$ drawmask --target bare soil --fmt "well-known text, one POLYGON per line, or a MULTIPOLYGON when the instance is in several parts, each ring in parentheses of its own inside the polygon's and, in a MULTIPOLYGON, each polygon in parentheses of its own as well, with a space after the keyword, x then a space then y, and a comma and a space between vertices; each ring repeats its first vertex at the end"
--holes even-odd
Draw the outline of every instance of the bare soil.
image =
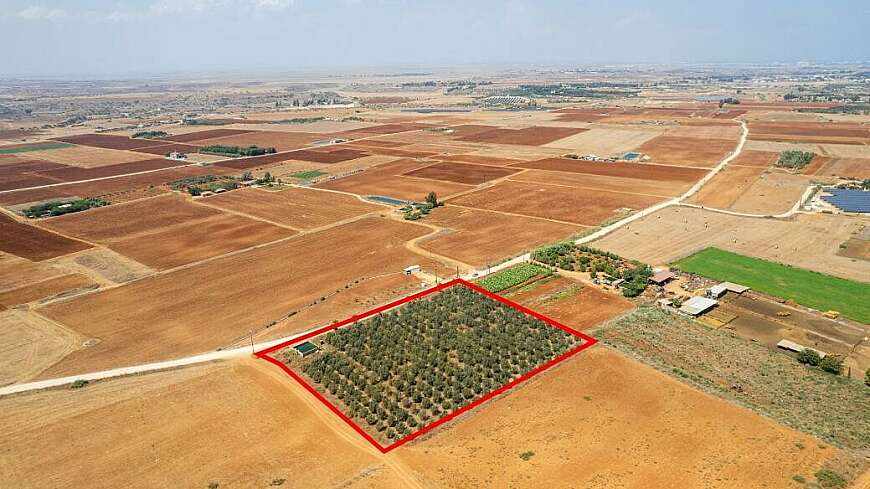
POLYGON ((478 267, 534 249, 541 245, 564 239, 584 228, 521 216, 512 216, 483 210, 462 208, 449 205, 434 210, 425 219, 426 223, 447 229, 418 243, 421 248, 478 267))
POLYGON ((4 236, 0 243, 0 250, 12 254, 35 261, 44 260, 90 248, 92 246, 80 241, 67 238, 24 223, 19 222, 4 214, 0 213, 0 236, 4 236))
POLYGON ((734 150, 737 144, 736 139, 715 139, 668 136, 664 135, 651 140, 636 148, 636 151, 649 155, 653 162, 675 165, 694 167, 712 168, 727 155, 734 150))
POLYGON ((473 185, 477 185, 513 174, 521 170, 514 169, 472 164, 449 162, 441 162, 405 173, 405 175, 411 176, 473 185))
POLYGON ((252 330, 258 331, 321 298, 330 290, 338 290, 355 280, 391 273, 402 273, 403 268, 412 264, 430 265, 430 260, 410 252, 404 246, 404 242, 430 232, 426 227, 378 218, 366 218, 359 221, 178 270, 42 308, 41 313, 66 325, 85 336, 102 340, 98 344, 76 351, 45 373, 46 378, 189 355, 228 345, 247 336, 252 330))
POLYGON ((512 487, 517 488, 560 487, 570 480, 573 487, 597 488, 632 487, 697 487, 712 488, 757 487, 789 487, 795 474, 811 475, 836 453, 835 449, 821 449, 815 439, 783 427, 752 412, 709 396, 604 347, 594 347, 535 379, 530 384, 488 404, 487 408, 473 412, 427 439, 399 449, 397 456, 411 467, 424 484, 439 487, 512 487), (519 457, 524 452, 532 452, 528 461, 519 457))
POLYGON ((312 487, 360 487, 368 479, 394 481, 376 454, 363 446, 324 412, 311 408, 311 401, 285 374, 275 375, 271 365, 244 363, 210 365, 101 382, 77 390, 61 389, 1 399, 0 417, 5 428, 0 447, 3 452, 15 451, 16 457, 5 459, 0 481, 6 487, 106 488, 129 487, 180 487, 207 488, 212 481, 223 487, 268 487, 274 479, 285 479, 284 487, 299 487, 299 483, 312 487), (216 454, 216 446, 226 451, 225 455, 216 454))
POLYGON ((524 168, 589 174, 632 178, 657 181, 695 182, 704 176, 708 171, 701 169, 637 163, 608 163, 560 158, 549 158, 545 159, 520 163, 512 166, 524 168))
POLYGON ((421 162, 404 159, 371 168, 359 174, 320 183, 316 187, 343 191, 363 195, 382 195, 405 200, 422 201, 428 193, 434 191, 441 198, 473 188, 472 186, 450 182, 444 182, 410 177, 403 174, 430 164, 430 162, 421 162))
POLYGON ((583 225, 594 226, 628 208, 636 210, 648 207, 662 200, 663 198, 626 193, 592 190, 580 192, 568 187, 540 184, 513 182, 508 181, 449 200, 453 204, 489 210, 513 213, 556 220, 583 225))
POLYGON ((292 187, 276 191, 269 191, 257 189, 243 189, 212 196, 202 202, 206 205, 241 213, 276 223, 299 229, 311 229, 380 210, 387 211, 384 207, 363 202, 353 196, 332 192, 292 187))

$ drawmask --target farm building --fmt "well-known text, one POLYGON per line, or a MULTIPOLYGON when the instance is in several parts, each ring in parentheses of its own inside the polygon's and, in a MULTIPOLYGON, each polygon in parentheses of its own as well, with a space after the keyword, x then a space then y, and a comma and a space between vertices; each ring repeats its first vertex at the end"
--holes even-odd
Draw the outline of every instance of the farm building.
POLYGON ((409 266, 404 269, 404 273, 407 275, 411 275, 412 273, 416 273, 421 271, 421 266, 419 265, 412 265, 410 266, 409 266))
POLYGON ((691 316, 698 316, 708 311, 717 305, 718 301, 708 298, 699 296, 695 296, 684 302, 679 309, 680 312, 691 316))
POLYGON ((315 352, 319 349, 316 345, 308 341, 302 343, 293 347, 294 351, 296 351, 300 356, 305 357, 315 352))
POLYGON ((664 270, 657 272, 649 278, 649 281, 657 285, 663 285, 675 278, 676 278, 676 274, 668 270, 664 270))
MULTIPOLYGON (((783 339, 777 343, 776 347, 783 349, 799 353, 809 348, 789 340, 783 339)), ((827 355, 823 352, 816 350, 821 358, 823 358, 827 355)))

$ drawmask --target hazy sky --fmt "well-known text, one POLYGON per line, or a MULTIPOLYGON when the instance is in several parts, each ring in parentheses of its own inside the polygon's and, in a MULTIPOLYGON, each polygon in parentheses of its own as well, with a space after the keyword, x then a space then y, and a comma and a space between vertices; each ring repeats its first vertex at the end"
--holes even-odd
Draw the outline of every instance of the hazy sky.
POLYGON ((245 0, 0 0, 0 76, 103 75, 221 71, 289 71, 314 68, 537 65, 712 63, 870 61, 870 0, 690 0, 505 1, 245 0))

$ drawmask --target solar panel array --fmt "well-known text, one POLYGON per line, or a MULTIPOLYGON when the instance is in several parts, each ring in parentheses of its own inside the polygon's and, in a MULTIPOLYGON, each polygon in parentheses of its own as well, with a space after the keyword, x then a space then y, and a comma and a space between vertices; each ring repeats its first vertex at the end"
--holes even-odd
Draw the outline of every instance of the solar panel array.
POLYGON ((866 191, 857 189, 830 189, 831 196, 822 196, 821 198, 826 202, 840 209, 845 212, 864 213, 870 213, 870 191, 866 191))

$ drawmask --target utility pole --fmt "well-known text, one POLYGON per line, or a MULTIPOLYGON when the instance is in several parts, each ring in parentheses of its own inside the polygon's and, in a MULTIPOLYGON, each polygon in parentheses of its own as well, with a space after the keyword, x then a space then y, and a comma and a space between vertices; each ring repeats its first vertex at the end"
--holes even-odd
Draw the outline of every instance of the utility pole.
POLYGON ((252 354, 256 353, 255 352, 254 349, 253 334, 253 330, 249 330, 250 338, 250 342, 252 350, 252 354))

